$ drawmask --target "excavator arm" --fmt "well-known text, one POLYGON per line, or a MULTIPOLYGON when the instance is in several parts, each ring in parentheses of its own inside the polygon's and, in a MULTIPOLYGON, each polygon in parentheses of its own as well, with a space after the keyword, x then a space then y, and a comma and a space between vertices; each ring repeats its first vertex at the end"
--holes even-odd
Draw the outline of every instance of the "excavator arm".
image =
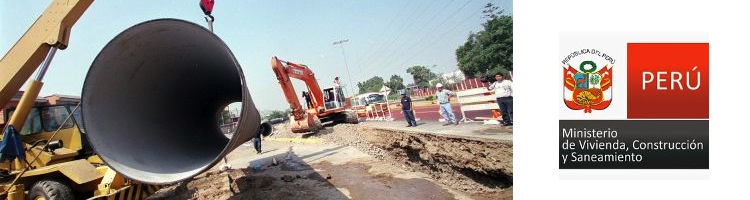
POLYGON ((0 95, 0 105, 5 105, 22 86, 25 82, 39 66, 48 54, 51 48, 66 49, 70 33, 72 27, 82 15, 87 8, 93 3, 93 0, 54 0, 44 12, 4 56, 0 62, 0 95))
POLYGON ((307 67, 303 65, 277 59, 275 56, 272 60, 274 70, 287 98, 287 101, 291 104, 295 104, 301 107, 293 87, 291 84, 290 78, 295 78, 304 82, 308 88, 313 104, 316 108, 324 102, 322 90, 320 88, 314 73, 307 67))
POLYGON ((24 83, 40 65, 42 61, 46 61, 36 78, 31 80, 17 107, 16 111, 10 119, 8 125, 12 125, 20 129, 25 121, 32 106, 40 91, 43 84, 41 80, 46 72, 49 63, 57 49, 66 49, 70 33, 72 27, 94 0, 55 0, 50 5, 34 23, 3 57, 0 61, 0 105, 6 105, 16 92, 22 87, 24 83))
POLYGON ((293 117, 294 117, 292 129, 293 132, 306 132, 315 130, 319 126, 320 122, 316 115, 320 110, 324 108, 324 102, 322 90, 321 90, 313 72, 309 68, 304 65, 281 60, 276 57, 272 57, 272 68, 287 100, 290 105, 293 117), (315 113, 308 113, 307 109, 303 109, 302 105, 297 98, 297 94, 291 81, 291 78, 302 80, 306 85, 311 98, 315 113))

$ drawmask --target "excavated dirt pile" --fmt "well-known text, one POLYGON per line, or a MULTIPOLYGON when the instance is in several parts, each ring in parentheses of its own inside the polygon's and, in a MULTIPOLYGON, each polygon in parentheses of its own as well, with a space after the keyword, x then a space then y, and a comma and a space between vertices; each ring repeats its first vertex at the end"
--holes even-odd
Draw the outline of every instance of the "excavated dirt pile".
POLYGON ((510 189, 505 189, 512 186, 513 168, 513 156, 512 145, 498 141, 468 139, 421 133, 397 133, 390 131, 370 130, 370 134, 366 135, 367 140, 376 147, 385 150, 385 155, 380 159, 391 160, 395 164, 401 163, 404 167, 419 171, 430 175, 441 183, 477 196, 484 196, 488 198, 510 195, 504 193, 511 193, 510 189))
MULTIPOLYGON (((429 175, 441 183, 457 190, 465 192, 478 199, 495 199, 508 197, 512 198, 513 156, 512 142, 477 138, 470 138, 414 132, 396 131, 349 124, 339 124, 323 130, 317 133, 304 136, 310 138, 322 138, 324 142, 351 146, 382 161, 410 171, 418 171, 429 175)), ((277 125, 278 137, 294 137, 284 125, 277 125)))
MULTIPOLYGON (((405 171, 420 172, 428 175, 439 184, 465 194, 474 199, 512 199, 513 167, 513 157, 512 142, 497 140, 451 136, 416 132, 406 132, 380 129, 362 125, 342 124, 327 127, 316 134, 302 135, 291 133, 285 123, 275 125, 272 137, 277 138, 288 137, 321 138, 324 143, 352 147, 375 158, 379 162, 398 167, 405 171)), ((421 194, 408 192, 399 197, 421 199, 453 199, 452 195, 423 181, 415 180, 387 179, 387 187, 381 184, 387 177, 379 175, 373 179, 364 166, 355 162, 343 165, 333 165, 323 162, 298 170, 285 170, 280 167, 268 166, 259 171, 250 169, 234 169, 227 171, 212 171, 194 178, 162 189, 149 199, 346 199, 350 198, 391 199, 394 194, 390 187, 404 188, 415 187, 420 191, 434 191, 429 193, 421 194), (349 188, 350 192, 344 194, 337 187, 349 188), (329 175, 320 175, 317 170, 325 170, 329 175), (334 178, 326 177, 334 173, 334 178), (368 180, 371 186, 367 186, 368 180)))
POLYGON ((305 170, 290 172, 283 172, 280 170, 263 170, 263 172, 255 172, 250 169, 233 169, 225 172, 219 171, 213 171, 196 177, 192 180, 178 183, 159 190, 156 194, 148 198, 152 200, 181 199, 207 200, 224 199, 336 199, 347 199, 331 184, 325 178, 321 176, 313 170, 305 170))

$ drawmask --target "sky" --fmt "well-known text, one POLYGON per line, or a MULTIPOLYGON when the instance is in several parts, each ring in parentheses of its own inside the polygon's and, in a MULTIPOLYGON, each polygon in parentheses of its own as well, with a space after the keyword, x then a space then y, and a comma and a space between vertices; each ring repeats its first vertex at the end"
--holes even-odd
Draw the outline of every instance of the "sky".
MULTIPOLYGON (((289 0, 263 1, 228 1, 216 0, 213 12, 215 18, 214 31, 230 48, 243 69, 249 89, 257 108, 262 111, 289 108, 269 63, 273 55, 283 60, 304 64, 312 69, 323 88, 332 86, 334 77, 339 76, 350 94, 357 89, 356 84, 377 75, 387 80, 394 74, 401 76, 406 84, 414 82, 406 71, 408 67, 418 65, 430 66, 433 72, 442 73, 458 70, 455 49, 464 43, 470 33, 481 30, 483 21, 481 10, 486 3, 496 4, 512 16, 512 0, 346 0, 293 1, 289 0), (333 45, 333 42, 348 39, 343 45, 333 45)), ((206 26, 203 14, 198 5, 198 0, 149 1, 145 0, 100 0, 94 2, 73 27, 68 48, 57 52, 46 75, 40 96, 55 94, 80 95, 85 77, 92 62, 101 49, 120 32, 138 23, 159 18, 178 18, 206 26)), ((34 0, 30 1, 0 1, 0 51, 4 55, 46 8, 51 1, 34 0)), ((305 87, 301 81, 293 81, 298 94, 305 87)))

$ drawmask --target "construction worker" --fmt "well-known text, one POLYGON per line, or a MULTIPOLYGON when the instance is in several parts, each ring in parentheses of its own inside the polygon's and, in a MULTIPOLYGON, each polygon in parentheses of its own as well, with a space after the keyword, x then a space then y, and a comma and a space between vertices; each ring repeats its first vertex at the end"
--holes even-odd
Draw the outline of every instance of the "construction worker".
POLYGON ((262 134, 258 134, 251 140, 253 140, 253 144, 255 151, 256 149, 256 154, 260 154, 262 153, 261 146, 262 134))
POLYGON ((455 96, 457 95, 453 92, 449 90, 445 89, 443 89, 443 85, 441 83, 437 83, 436 86, 437 90, 436 94, 437 100, 439 104, 440 112, 445 122, 443 125, 444 126, 452 124, 458 125, 458 121, 456 119, 451 106, 450 101, 450 97, 455 96))
POLYGON ((334 99, 336 103, 336 107, 340 107, 341 105, 341 97, 339 96, 339 92, 341 85, 340 87, 340 82, 339 77, 335 77, 334 80, 334 99))
POLYGON ((416 121, 415 121, 413 112, 412 107, 412 102, 405 89, 400 91, 400 92, 402 96, 401 100, 402 110, 403 113, 406 121, 407 121, 408 125, 407 127, 416 127, 417 125, 416 121))
POLYGON ((496 97, 497 102, 501 111, 502 119, 502 126, 513 126, 513 106, 512 85, 512 81, 505 79, 503 73, 497 73, 495 76, 496 81, 487 87, 490 91, 494 90, 496 97))
POLYGON ((313 107, 312 104, 309 92, 302 91, 302 97, 305 99, 306 103, 308 109, 313 107))
POLYGON ((47 131, 52 131, 57 129, 60 125, 58 121, 53 117, 53 115, 50 110, 46 109, 45 109, 41 112, 43 112, 42 117, 43 129, 47 131))

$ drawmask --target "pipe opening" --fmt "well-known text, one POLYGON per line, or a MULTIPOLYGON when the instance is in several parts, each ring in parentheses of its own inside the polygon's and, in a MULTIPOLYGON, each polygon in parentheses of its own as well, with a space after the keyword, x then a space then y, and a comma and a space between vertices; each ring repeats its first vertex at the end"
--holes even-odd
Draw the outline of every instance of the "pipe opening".
POLYGON ((92 145, 102 159, 111 167, 127 177, 146 183, 171 183, 194 176, 208 169, 227 153, 250 137, 236 134, 231 138, 225 137, 217 123, 221 119, 219 115, 228 104, 241 101, 239 109, 241 117, 239 133, 255 133, 259 123, 258 113, 245 86, 244 76, 231 51, 217 36, 200 26, 187 21, 172 19, 161 19, 144 22, 127 29, 118 35, 103 48, 90 67, 82 92, 83 118, 92 145))

